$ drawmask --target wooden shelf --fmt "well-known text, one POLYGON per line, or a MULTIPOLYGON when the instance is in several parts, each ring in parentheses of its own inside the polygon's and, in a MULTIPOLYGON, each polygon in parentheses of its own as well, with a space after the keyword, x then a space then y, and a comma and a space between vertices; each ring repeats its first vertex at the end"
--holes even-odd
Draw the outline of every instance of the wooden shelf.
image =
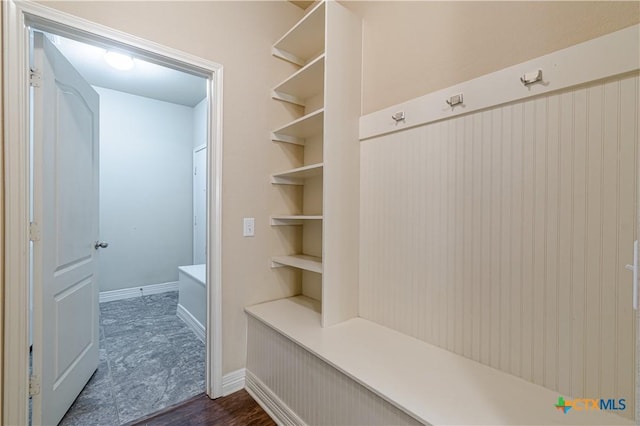
POLYGON ((272 184, 304 185, 304 179, 305 179, 322 175, 323 169, 323 163, 319 163, 317 164, 309 165, 275 174, 272 175, 272 184))
POLYGON ((305 221, 314 220, 322 220, 324 216, 320 215, 279 215, 271 217, 271 226, 296 225, 302 225, 305 221))
POLYGON ((278 100, 291 103, 302 106, 306 106, 306 100, 321 93, 324 87, 324 70, 325 58, 324 54, 311 62, 274 88, 272 92, 272 98, 278 100))
POLYGON ((324 50, 325 32, 325 2, 323 1, 316 6, 308 13, 290 30, 273 45, 272 50, 273 55, 286 61, 302 66, 306 65, 307 62, 319 54, 324 50))
POLYGON ((296 268, 322 274, 322 259, 318 257, 300 254, 302 255, 298 255, 276 256, 272 257, 272 267, 275 268, 285 266, 295 267, 296 268))
POLYGON ((314 135, 319 135, 323 133, 324 108, 321 108, 273 131, 271 137, 272 141, 290 143, 300 145, 305 145, 305 139, 314 135))

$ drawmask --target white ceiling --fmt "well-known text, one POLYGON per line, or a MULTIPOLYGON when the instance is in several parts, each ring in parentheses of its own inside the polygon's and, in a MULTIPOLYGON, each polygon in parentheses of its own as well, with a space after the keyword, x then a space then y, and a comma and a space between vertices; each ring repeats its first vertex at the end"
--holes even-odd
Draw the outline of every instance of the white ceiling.
POLYGON ((145 61, 134 57, 134 66, 132 70, 123 71, 113 68, 104 60, 105 49, 62 37, 49 35, 50 39, 59 50, 88 82, 93 85, 168 102, 193 107, 206 97, 206 79, 145 61))

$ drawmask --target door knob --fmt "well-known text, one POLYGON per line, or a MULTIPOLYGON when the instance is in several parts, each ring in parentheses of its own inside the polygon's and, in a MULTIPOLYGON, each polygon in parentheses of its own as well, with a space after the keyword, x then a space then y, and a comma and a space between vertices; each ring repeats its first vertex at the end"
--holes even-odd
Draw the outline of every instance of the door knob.
POLYGON ((106 248, 108 247, 108 243, 106 242, 104 242, 96 241, 94 246, 96 250, 100 248, 106 248))

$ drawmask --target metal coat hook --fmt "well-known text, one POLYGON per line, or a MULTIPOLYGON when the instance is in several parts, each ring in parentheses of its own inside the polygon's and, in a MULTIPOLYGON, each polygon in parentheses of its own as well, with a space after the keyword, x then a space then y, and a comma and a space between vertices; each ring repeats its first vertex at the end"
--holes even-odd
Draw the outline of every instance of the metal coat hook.
POLYGON ((538 69, 538 70, 527 73, 525 73, 521 78, 520 76, 520 81, 526 86, 542 81, 542 69, 538 69))
POLYGON ((451 96, 448 100, 447 98, 446 103, 453 108, 455 105, 462 104, 463 102, 463 95, 462 93, 451 96))
POLYGON ((396 123, 397 124, 400 122, 405 120, 405 115, 404 111, 399 111, 401 112, 397 112, 391 116, 392 118, 396 123))

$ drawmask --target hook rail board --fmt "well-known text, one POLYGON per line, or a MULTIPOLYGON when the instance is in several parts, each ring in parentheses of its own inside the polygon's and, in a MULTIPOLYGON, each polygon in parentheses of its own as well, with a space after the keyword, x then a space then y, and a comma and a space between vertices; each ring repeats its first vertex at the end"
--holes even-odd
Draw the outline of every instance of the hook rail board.
POLYGON ((395 105, 361 117, 359 138, 363 140, 487 108, 602 79, 635 71, 640 68, 640 51, 638 45, 640 38, 640 24, 575 45, 508 68, 395 105), (444 101, 450 98, 452 93, 464 93, 464 102, 453 108, 444 101), (533 70, 541 70, 541 79, 523 84, 521 78, 533 70), (399 111, 405 112, 402 120, 394 120, 394 115, 399 111))

